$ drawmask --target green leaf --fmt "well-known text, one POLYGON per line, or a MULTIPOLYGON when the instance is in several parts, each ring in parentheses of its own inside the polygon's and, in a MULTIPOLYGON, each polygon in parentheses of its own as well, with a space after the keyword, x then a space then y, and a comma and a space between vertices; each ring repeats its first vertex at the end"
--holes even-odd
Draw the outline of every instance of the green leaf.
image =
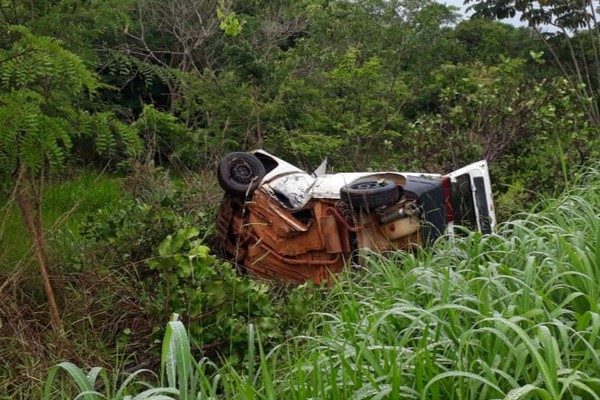
POLYGON ((161 361, 161 370, 163 374, 166 374, 168 387, 177 388, 179 392, 179 398, 184 400, 189 398, 190 381, 192 378, 192 362, 190 345, 184 325, 179 321, 170 321, 167 326, 163 342, 161 361))
MULTIPOLYGON (((52 367, 47 378, 44 393, 44 399, 49 400, 53 398, 51 389, 57 372, 62 369, 67 372, 80 391, 82 400, 92 400, 105 397, 95 391, 93 385, 87 375, 77 366, 70 362, 62 362, 56 366, 52 367)), ((99 371, 96 367, 92 371, 94 380, 99 371)))

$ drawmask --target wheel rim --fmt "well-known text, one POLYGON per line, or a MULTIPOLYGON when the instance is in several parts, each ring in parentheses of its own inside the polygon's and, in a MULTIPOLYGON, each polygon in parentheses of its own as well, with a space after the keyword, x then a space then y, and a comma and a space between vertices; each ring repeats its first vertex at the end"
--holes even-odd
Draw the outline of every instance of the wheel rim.
POLYGON ((235 182, 242 184, 250 184, 254 180, 257 175, 256 169, 249 163, 244 160, 237 159, 233 161, 231 165, 229 170, 230 176, 235 182))
POLYGON ((366 182, 358 183, 354 185, 352 185, 352 189, 357 190, 367 190, 385 186, 385 183, 380 183, 373 181, 368 181, 366 182))

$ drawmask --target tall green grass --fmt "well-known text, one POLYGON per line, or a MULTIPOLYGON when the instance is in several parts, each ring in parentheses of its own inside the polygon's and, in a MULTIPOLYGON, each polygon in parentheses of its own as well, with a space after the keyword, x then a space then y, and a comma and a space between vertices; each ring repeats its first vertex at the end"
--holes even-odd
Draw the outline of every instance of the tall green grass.
MULTIPOLYGON (((155 387, 177 387, 179 391, 173 398, 286 399, 600 399, 600 172, 593 172, 575 189, 556 200, 547 201, 536 214, 524 214, 501 226, 496 235, 486 236, 475 233, 439 240, 433 248, 418 252, 368 256, 366 265, 339 277, 339 282, 330 289, 324 310, 311 316, 306 333, 282 343, 266 354, 256 332, 250 328, 247 367, 236 369, 228 365, 219 367, 205 358, 196 363, 190 353, 181 365, 192 365, 186 376, 194 382, 185 387, 172 376, 155 387)), ((163 346, 164 354, 176 349, 186 352, 188 347, 163 346)))
POLYGON ((373 255, 365 268, 357 272, 354 281, 344 280, 333 288, 330 298, 334 312, 317 315, 314 329, 291 351, 275 350, 270 358, 289 367, 287 372, 278 378, 277 387, 283 398, 413 398, 436 399, 541 398, 557 399, 580 398, 600 398, 600 357, 598 345, 600 286, 600 182, 596 173, 586 179, 583 186, 547 204, 542 212, 522 216, 502 226, 497 235, 485 236, 475 233, 439 241, 433 249, 416 254, 398 253, 384 257, 373 255))
MULTIPOLYGON (((111 204, 116 204, 121 197, 121 193, 119 180, 111 176, 101 175, 93 171, 81 171, 74 179, 62 182, 48 182, 42 200, 42 215, 47 238, 52 243, 48 248, 58 254, 71 251, 71 245, 77 237, 79 228, 89 214, 101 208, 105 208, 111 204)), ((32 244, 26 227, 23 221, 16 202, 9 202, 9 198, 0 198, 0 272, 7 272, 23 261, 31 252, 32 244)))

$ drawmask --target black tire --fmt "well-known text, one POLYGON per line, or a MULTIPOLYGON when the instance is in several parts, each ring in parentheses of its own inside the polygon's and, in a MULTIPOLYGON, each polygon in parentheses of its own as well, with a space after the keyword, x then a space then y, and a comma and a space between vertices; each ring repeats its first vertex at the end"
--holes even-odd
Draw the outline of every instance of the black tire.
POLYGON ((234 196, 241 197, 245 197, 251 195, 258 186, 260 182, 266 173, 263 165, 257 157, 253 155, 241 152, 228 153, 222 160, 217 171, 217 176, 220 186, 228 193, 234 196))
POLYGON ((352 183, 341 188, 340 193, 340 197, 344 202, 348 203, 354 208, 359 209, 361 208, 369 210, 397 203, 400 199, 401 195, 401 189, 397 184, 390 180, 384 179, 380 180, 368 179, 362 179, 352 183))

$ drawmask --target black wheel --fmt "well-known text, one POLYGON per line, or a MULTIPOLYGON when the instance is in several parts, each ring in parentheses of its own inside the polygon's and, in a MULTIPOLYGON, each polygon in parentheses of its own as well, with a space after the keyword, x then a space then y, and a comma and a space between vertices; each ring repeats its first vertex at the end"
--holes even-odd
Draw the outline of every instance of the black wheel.
POLYGON ((242 197, 249 195, 255 190, 266 173, 263 165, 258 158, 253 155, 241 152, 234 152, 227 155, 222 159, 217 172, 217 178, 222 188, 228 193, 235 196, 242 197))
POLYGON ((379 180, 369 179, 365 179, 354 182, 341 188, 340 193, 340 199, 348 203, 354 208, 365 208, 369 210, 384 206, 390 205, 398 202, 401 196, 401 189, 397 184, 390 180, 383 179, 379 180))

